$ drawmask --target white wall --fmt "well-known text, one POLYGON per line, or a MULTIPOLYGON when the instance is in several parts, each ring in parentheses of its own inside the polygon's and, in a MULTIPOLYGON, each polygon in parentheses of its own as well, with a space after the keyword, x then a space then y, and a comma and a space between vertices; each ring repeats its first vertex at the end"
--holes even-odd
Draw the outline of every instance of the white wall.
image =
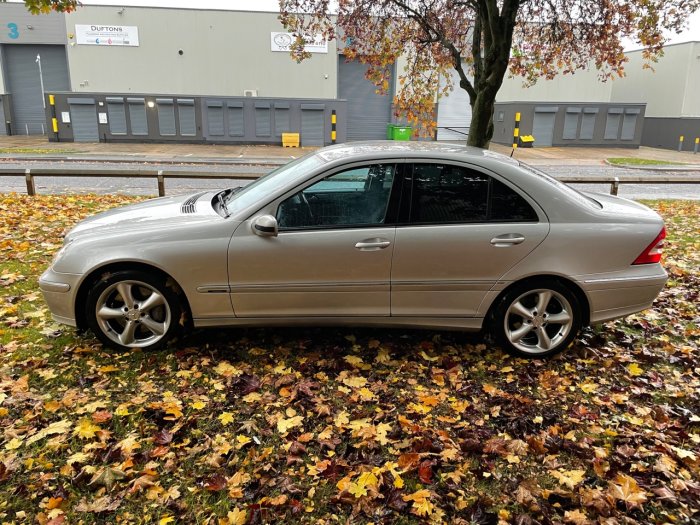
POLYGON ((668 46, 664 49, 664 56, 653 66, 653 70, 643 68, 642 51, 628 52, 629 61, 625 67, 626 77, 613 83, 611 102, 647 102, 646 117, 667 117, 700 116, 700 104, 698 100, 700 69, 700 60, 696 59, 698 44, 693 42, 668 46), (694 74, 694 86, 691 78, 694 74))
POLYGON ((264 13, 127 7, 121 15, 118 7, 85 6, 66 16, 67 33, 74 33, 76 24, 138 26, 140 47, 111 47, 74 44, 68 46, 69 65, 73 90, 97 92, 132 92, 242 96, 245 89, 257 89, 259 96, 287 97, 336 98, 337 60, 335 42, 329 43, 327 54, 317 54, 298 65, 287 53, 270 51, 270 32, 284 31, 275 13, 264 13), (177 53, 180 48, 185 53, 181 56, 177 53))
POLYGON ((611 81, 601 82, 598 77, 598 72, 593 66, 590 70, 578 70, 575 74, 559 75, 551 80, 540 78, 533 87, 523 87, 523 77, 506 77, 497 96, 497 102, 508 102, 512 101, 535 102, 545 101, 550 102, 609 102, 612 88, 611 81))
POLYGON ((685 95, 682 110, 682 117, 700 117, 700 42, 692 42, 691 49, 689 58, 688 73, 686 81, 685 95))

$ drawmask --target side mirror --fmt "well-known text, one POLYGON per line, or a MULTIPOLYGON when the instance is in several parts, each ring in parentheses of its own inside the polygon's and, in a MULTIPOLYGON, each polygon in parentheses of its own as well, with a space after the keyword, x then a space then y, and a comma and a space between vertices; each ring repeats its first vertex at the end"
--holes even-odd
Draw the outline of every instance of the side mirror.
POLYGON ((278 224, 276 218, 271 215, 263 215, 255 218, 252 222, 252 228, 254 233, 263 237, 274 237, 278 235, 278 224))

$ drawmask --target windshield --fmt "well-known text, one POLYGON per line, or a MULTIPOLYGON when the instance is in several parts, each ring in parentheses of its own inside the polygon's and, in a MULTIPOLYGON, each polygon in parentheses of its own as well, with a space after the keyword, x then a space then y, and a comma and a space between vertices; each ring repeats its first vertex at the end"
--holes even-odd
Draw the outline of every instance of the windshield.
POLYGON ((314 153, 312 153, 291 162, 278 168, 253 182, 237 192, 229 194, 226 203, 226 207, 229 214, 235 214, 259 202, 267 196, 275 193, 280 189, 295 180, 324 164, 324 160, 314 153))
POLYGON ((523 169, 542 178, 566 194, 572 199, 589 206, 593 206, 599 209, 603 206, 593 198, 589 197, 568 185, 556 179, 542 171, 527 164, 519 162, 519 166, 523 169))

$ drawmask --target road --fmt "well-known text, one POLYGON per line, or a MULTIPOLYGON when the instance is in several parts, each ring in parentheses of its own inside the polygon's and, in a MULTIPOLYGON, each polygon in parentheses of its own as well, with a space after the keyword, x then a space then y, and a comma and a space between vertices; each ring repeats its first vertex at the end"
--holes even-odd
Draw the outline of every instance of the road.
MULTIPOLYGON (((137 195, 157 195, 157 183, 154 177, 146 178, 93 177, 47 176, 40 176, 35 179, 37 193, 43 194, 86 193, 119 193, 137 195)), ((225 173, 247 175, 253 174, 262 175, 275 167, 266 165, 186 164, 129 163, 103 162, 97 163, 74 161, 24 161, 20 162, 4 161, 1 166, 9 168, 35 168, 58 167, 65 169, 95 167, 128 171, 146 168, 191 171, 200 171, 204 174, 209 173, 225 173)), ((619 191, 620 196, 636 199, 687 199, 700 200, 700 184, 621 184, 619 191)), ((601 166, 546 165, 537 167, 553 176, 584 176, 608 175, 612 177, 630 175, 679 175, 677 171, 659 171, 649 172, 640 170, 601 166)), ((169 179, 165 180, 166 194, 176 194, 248 184, 249 180, 169 179)), ((0 192, 26 192, 26 185, 23 177, 0 175, 0 192)), ((573 184, 576 188, 586 191, 609 193, 609 184, 573 184)), ((700 172, 685 172, 689 175, 699 176, 700 172)))

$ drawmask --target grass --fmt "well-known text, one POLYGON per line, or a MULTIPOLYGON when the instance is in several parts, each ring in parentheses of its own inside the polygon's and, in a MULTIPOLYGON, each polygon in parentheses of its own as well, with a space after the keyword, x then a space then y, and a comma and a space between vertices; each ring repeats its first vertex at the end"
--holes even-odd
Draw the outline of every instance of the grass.
POLYGON ((687 163, 653 159, 648 159, 632 157, 621 157, 617 158, 608 158, 607 162, 612 165, 619 166, 648 166, 681 165, 686 165, 687 163))
POLYGON ((0 148, 0 154, 33 154, 40 155, 63 154, 70 154, 81 153, 76 150, 64 149, 32 148, 0 148))
POLYGON ((466 523, 529 523, 518 516, 530 514, 537 522, 575 523, 583 514, 593 523, 633 516, 639 524, 691 522, 700 500, 696 490, 686 490, 700 483, 697 449, 700 439, 698 291, 700 287, 700 202, 645 201, 666 219, 669 240, 664 264, 672 279, 651 310, 583 332, 565 354, 547 361, 513 359, 476 335, 402 329, 200 329, 163 351, 116 353, 102 347, 93 337, 52 322, 35 282, 60 245, 63 230, 91 213, 140 199, 120 196, 0 196, 0 523, 200 523, 204 524, 265 523, 466 523), (355 496, 338 488, 370 472, 377 478, 365 495, 355 496), (625 478, 629 496, 647 500, 635 507, 617 499, 620 473, 633 478, 639 489, 625 478), (583 470, 586 476, 571 489, 551 474, 570 476, 583 470), (417 516, 420 506, 402 497, 424 493, 428 515, 417 516), (277 423, 298 413, 304 419, 283 433, 277 423), (38 433, 62 421, 70 428, 35 440, 38 433), (260 380, 251 393, 242 391, 243 377, 260 380), (399 472, 405 485, 395 492, 391 470, 399 472), (423 481, 418 467, 427 461, 428 481, 423 481), (218 419, 226 411, 235 417, 230 424, 218 419), (100 475, 108 468, 117 473, 111 481, 100 475), (225 477, 225 488, 216 488, 217 476, 225 477), (384 438, 374 434, 380 425, 386 425, 384 438), (367 380, 362 388, 346 380, 367 380), (171 432, 171 442, 158 436, 171 432), (490 440, 493 452, 481 447, 490 440))

